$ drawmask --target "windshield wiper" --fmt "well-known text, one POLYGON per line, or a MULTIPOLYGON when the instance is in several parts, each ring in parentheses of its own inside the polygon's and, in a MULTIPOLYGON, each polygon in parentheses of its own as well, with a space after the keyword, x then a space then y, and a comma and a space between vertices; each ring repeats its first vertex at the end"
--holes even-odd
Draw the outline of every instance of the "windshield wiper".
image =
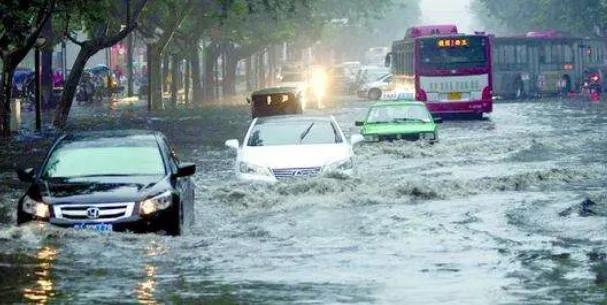
POLYGON ((302 133, 299 138, 299 140, 298 144, 302 144, 301 143, 306 136, 308 135, 315 123, 311 123, 311 125, 306 128, 302 133))
POLYGON ((393 122, 408 122, 406 121, 413 122, 422 122, 426 123, 427 122, 422 119, 414 118, 397 118, 393 119, 393 122))

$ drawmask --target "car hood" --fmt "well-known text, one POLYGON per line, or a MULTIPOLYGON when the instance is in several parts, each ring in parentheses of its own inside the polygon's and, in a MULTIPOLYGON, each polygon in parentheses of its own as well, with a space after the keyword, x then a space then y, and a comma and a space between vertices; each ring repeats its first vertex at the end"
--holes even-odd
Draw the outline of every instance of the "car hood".
POLYGON ((160 177, 129 177, 129 179, 116 179, 116 177, 110 177, 108 178, 97 178, 93 181, 87 180, 42 181, 33 185, 31 192, 39 192, 40 197, 45 198, 45 202, 52 204, 106 203, 139 201, 145 198, 149 194, 153 194, 155 190, 165 189, 164 185, 169 184, 168 179, 160 177))
POLYGON ((278 85, 280 85, 280 87, 289 87, 296 88, 300 89, 300 90, 305 88, 306 86, 306 82, 282 82, 278 85))
POLYGON ((406 134, 410 133, 433 132, 436 130, 436 125, 433 123, 386 123, 384 124, 366 124, 361 131, 362 135, 383 134, 406 134))
POLYGON ((324 144, 322 145, 289 145, 257 147, 246 147, 241 150, 239 160, 245 162, 274 169, 295 168, 322 167, 332 163, 350 158, 352 153, 350 146, 347 144, 324 144))

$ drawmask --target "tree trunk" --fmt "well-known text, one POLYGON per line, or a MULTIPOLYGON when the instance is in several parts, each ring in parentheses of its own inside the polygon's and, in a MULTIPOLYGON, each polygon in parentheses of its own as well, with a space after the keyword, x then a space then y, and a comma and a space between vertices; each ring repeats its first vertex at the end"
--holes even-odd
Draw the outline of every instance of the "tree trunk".
POLYGON ((162 92, 169 92, 169 85, 168 83, 169 79, 169 75, 170 69, 169 71, 170 63, 170 56, 167 51, 167 54, 161 54, 162 58, 162 92))
POLYGON ((0 131, 3 137, 10 137, 11 132, 10 128, 11 112, 12 88, 12 81, 14 73, 16 66, 6 61, 4 63, 2 77, 2 104, 0 108, 0 131))
POLYGON ((184 86, 184 102, 188 107, 190 103, 189 94, 190 96, 190 81, 191 67, 191 63, 188 59, 185 62, 185 67, 184 86))
POLYGON ((55 127, 64 128, 66 125, 67 121, 77 87, 79 83, 82 73, 89 58, 95 53, 86 46, 82 46, 77 56, 67 80, 64 85, 64 91, 59 102, 55 115, 53 123, 55 127))
POLYGON ((204 84, 205 82, 204 91, 205 99, 211 100, 215 98, 215 88, 216 84, 215 79, 215 69, 217 65, 218 54, 216 45, 217 44, 213 43, 206 47, 204 51, 205 52, 204 63, 205 61, 204 70, 204 84))
POLYGON ((176 110, 177 104, 178 87, 179 73, 179 62, 178 57, 176 54, 172 54, 174 55, 171 55, 171 107, 176 110))
POLYGON ((40 77, 41 81, 42 109, 50 109, 53 96, 53 79, 52 62, 52 58, 53 52, 52 47, 47 47, 42 49, 41 56, 41 73, 40 77))
POLYGON ((236 73, 238 61, 238 58, 236 58, 234 50, 230 49, 226 53, 225 60, 226 60, 225 64, 224 87, 223 85, 224 95, 232 96, 236 94, 236 73))
POLYGON ((201 104, 203 92, 202 91, 200 64, 198 51, 198 47, 196 46, 191 48, 189 56, 191 67, 192 93, 192 97, 193 103, 201 104))
POLYGON ((251 62, 251 58, 250 56, 245 59, 245 65, 246 89, 247 91, 251 91, 252 89, 252 82, 251 75, 252 71, 251 62))
POLYGON ((134 48, 134 33, 130 33, 128 37, 127 38, 127 70, 127 96, 130 97, 134 95, 134 89, 133 82, 134 84, 133 73, 133 66, 134 56, 133 52, 134 48))
POLYGON ((149 57, 148 68, 149 66, 148 84, 150 92, 150 101, 152 110, 160 110, 164 108, 162 94, 161 53, 155 45, 149 44, 148 47, 149 57))

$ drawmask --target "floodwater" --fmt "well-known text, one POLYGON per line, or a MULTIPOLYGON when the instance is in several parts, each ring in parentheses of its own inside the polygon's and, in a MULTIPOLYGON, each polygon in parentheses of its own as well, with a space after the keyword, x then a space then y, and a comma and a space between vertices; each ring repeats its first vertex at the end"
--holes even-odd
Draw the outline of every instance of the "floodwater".
MULTIPOLYGON (((199 170, 197 177, 196 225, 183 237, 120 233, 104 234, 59 229, 36 223, 16 228, 13 211, 0 222, 0 303, 15 304, 387 304, 594 304, 607 300, 607 107, 578 100, 545 99, 515 103, 497 102, 493 113, 483 121, 449 120, 440 126, 440 143, 434 145, 404 142, 364 144, 356 148, 356 177, 329 177, 268 185, 250 185, 233 180, 233 154, 221 145, 227 137, 242 137, 249 120, 246 107, 221 108, 206 117, 182 118, 172 123, 149 117, 143 127, 157 127, 168 134, 185 160, 198 162, 199 170)), ((345 132, 353 131, 354 121, 362 117, 369 103, 352 100, 324 111, 335 115, 345 132)), ((1 194, 0 209, 12 211, 21 189, 1 194)))

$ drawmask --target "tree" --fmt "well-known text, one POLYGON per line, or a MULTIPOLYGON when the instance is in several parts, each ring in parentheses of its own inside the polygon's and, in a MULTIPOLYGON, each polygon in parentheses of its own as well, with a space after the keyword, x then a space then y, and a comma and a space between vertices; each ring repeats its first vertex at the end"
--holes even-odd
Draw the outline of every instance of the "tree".
POLYGON ((12 81, 15 69, 33 47, 41 31, 43 26, 51 16, 56 0, 34 0, 30 1, 10 0, 3 0, 0 4, 0 15, 1 19, 0 28, 0 57, 3 63, 2 70, 2 90, 0 93, 0 133, 5 137, 10 136, 11 101, 12 95, 12 81))
POLYGON ((147 44, 148 60, 148 80, 151 93, 148 97, 150 105, 153 110, 158 110, 164 108, 162 96, 161 71, 161 57, 165 49, 172 38, 192 9, 195 2, 194 0, 158 0, 153 2, 149 9, 145 11, 141 18, 142 25, 138 31, 151 42, 147 44))
POLYGON ((80 12, 80 16, 75 21, 82 25, 82 29, 87 33, 89 38, 84 41, 78 41, 69 33, 65 33, 69 40, 80 46, 80 50, 73 65, 64 87, 57 110, 55 114, 53 123, 55 127, 63 128, 66 124, 79 81, 87 61, 100 50, 110 47, 122 40, 136 28, 138 18, 148 0, 125 0, 120 2, 109 0, 73 0, 64 2, 63 10, 66 14, 66 30, 69 26, 70 12, 80 12), (135 3, 131 10, 131 1, 135 3))
POLYGON ((605 36, 607 29, 607 0, 540 0, 536 1, 516 0, 507 1, 493 0, 474 0, 472 8, 479 18, 489 30, 501 32, 507 30, 518 32, 538 31, 548 29, 555 29, 581 35, 595 34, 605 36))

